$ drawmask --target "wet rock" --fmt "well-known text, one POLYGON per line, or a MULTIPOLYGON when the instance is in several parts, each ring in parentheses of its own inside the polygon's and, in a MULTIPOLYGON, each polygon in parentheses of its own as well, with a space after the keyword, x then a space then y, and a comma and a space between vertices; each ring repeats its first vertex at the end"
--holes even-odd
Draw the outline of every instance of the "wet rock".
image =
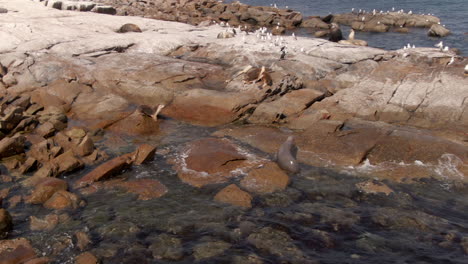
POLYGON ((138 200, 148 200, 158 198, 162 196, 168 192, 168 190, 165 185, 156 180, 150 179, 139 179, 130 181, 117 184, 126 189, 128 192, 138 194, 138 200))
POLYGON ((222 254, 228 249, 232 246, 231 244, 223 241, 214 241, 210 242, 206 242, 199 244, 195 245, 193 249, 193 254, 196 260, 198 261, 217 256, 222 254))
POLYGON ((58 167, 57 175, 59 175, 70 172, 80 169, 85 165, 82 161, 75 157, 73 151, 67 151, 50 161, 51 163, 55 163, 58 167))
POLYGON ((242 154, 237 146, 227 139, 207 138, 193 141, 187 144, 182 155, 183 160, 177 161, 175 167, 181 180, 193 186, 200 187, 209 184, 225 182, 230 178, 237 176, 232 172, 237 169, 249 168, 255 165, 256 161, 250 161, 246 155, 242 154), (185 164, 186 168, 183 167, 185 164))
POLYGON ((99 262, 97 258, 91 253, 89 252, 86 252, 82 253, 75 258, 75 263, 78 264, 98 264, 99 262))
POLYGON ((371 218, 374 223, 387 228, 401 230, 410 230, 431 231, 435 231, 444 230, 449 222, 442 218, 438 217, 419 211, 404 211, 393 208, 379 208, 372 214, 371 218))
POLYGON ((468 236, 466 236, 462 238, 460 244, 465 254, 468 254, 468 236))
POLYGON ((117 33, 138 32, 141 33, 142 31, 139 26, 136 25, 131 23, 128 23, 123 25, 117 31, 117 33))
POLYGON ((42 257, 38 258, 34 258, 29 260, 23 263, 26 264, 47 264, 51 262, 51 259, 47 257, 42 257))
POLYGON ((386 195, 393 193, 393 192, 394 191, 385 184, 380 182, 368 181, 364 181, 366 182, 361 182, 356 184, 356 187, 363 192, 367 193, 368 194, 375 194, 382 193, 386 195))
POLYGON ((22 196, 18 195, 15 195, 13 196, 8 200, 9 204, 9 208, 13 208, 19 203, 22 201, 22 196))
POLYGON ((233 205, 249 208, 251 207, 252 196, 248 193, 242 190, 234 184, 232 184, 224 188, 215 195, 214 200, 221 202, 226 203, 233 205))
POLYGON ((18 168, 18 172, 22 174, 25 174, 31 171, 32 171, 36 170, 38 163, 36 159, 31 157, 28 157, 24 163, 18 168))
POLYGON ((292 260, 296 262, 300 260, 305 261, 304 255, 298 247, 294 243, 292 238, 286 233, 282 231, 277 230, 270 227, 265 227, 254 233, 248 236, 247 241, 254 246, 260 250, 265 250, 269 253, 285 259, 292 260))
POLYGON ((8 211, 2 208, 0 208, 0 239, 3 239, 7 237, 9 231, 11 231, 13 227, 13 224, 12 219, 8 211))
POLYGON ((277 164, 272 162, 267 162, 263 167, 255 169, 249 171, 248 175, 241 180, 240 185, 248 191, 262 194, 269 193, 280 190, 284 190, 288 185, 290 181, 289 177, 284 171, 279 168, 277 164))
POLYGON ((231 260, 231 263, 236 264, 262 264, 264 263, 262 259, 262 258, 257 255, 252 253, 246 256, 233 256, 231 260))
POLYGON ((292 188, 288 188, 284 191, 278 191, 270 194, 264 195, 261 197, 262 203, 269 207, 287 207, 294 203, 301 196, 301 192, 295 189, 292 188))
POLYGON ((79 188, 84 187, 96 181, 104 180, 109 178, 119 173, 124 169, 129 167, 133 160, 133 154, 129 153, 131 154, 126 154, 115 158, 102 164, 81 178, 75 182, 74 187, 79 188))
POLYGON ((75 233, 76 241, 76 246, 82 251, 86 249, 91 242, 90 238, 89 238, 88 234, 82 231, 78 231, 75 233))
POLYGON ((153 159, 156 149, 157 148, 153 146, 148 144, 143 144, 138 147, 138 149, 134 152, 136 152, 135 155, 134 164, 136 165, 140 165, 144 163, 153 159))
POLYGON ((133 113, 122 119, 116 122, 107 128, 110 131, 131 135, 143 135, 156 134, 159 130, 159 122, 158 122, 147 114, 143 113, 137 109, 133 113))
POLYGON ((134 239, 136 234, 142 230, 135 224, 134 223, 120 220, 121 221, 111 221, 111 222, 104 225, 101 225, 97 230, 100 234, 102 236, 107 239, 117 239, 121 240, 124 239, 128 240, 130 239, 134 239))
POLYGON ((6 137, 1 140, 0 141, 0 158, 4 158, 19 154, 24 152, 24 144, 26 140, 24 136, 15 136, 13 137, 6 137))
POLYGON ((30 243, 27 239, 23 238, 15 238, 17 239, 5 240, 0 240, 0 257, 1 263, 10 264, 24 263, 27 261, 36 257, 36 254, 30 243))
POLYGON ((67 182, 61 179, 47 177, 40 180, 37 184, 35 188, 32 192, 30 196, 25 199, 25 202, 35 204, 41 204, 47 201, 56 192, 60 190, 67 190, 68 186, 67 182))
MULTIPOLYGON (((8 195, 10 191, 10 188, 2 188, 4 189, 0 189, 0 198, 1 200, 5 199, 8 195)), ((1 202, 0 205, 1 207, 1 202)))
POLYGON ((437 24, 433 24, 435 25, 432 25, 427 34, 429 35, 427 36, 438 37, 444 37, 449 35, 450 33, 451 35, 451 31, 442 26, 443 25, 437 24))
POLYGON ((178 238, 163 233, 155 238, 154 242, 149 246, 150 251, 151 249, 152 254, 155 259, 180 260, 183 256, 184 251, 182 245, 182 241, 178 238))
POLYGON ((298 206, 302 212, 310 213, 314 215, 320 215, 320 222, 328 225, 336 231, 344 229, 349 228, 358 223, 361 219, 359 215, 355 213, 351 210, 344 208, 336 208, 322 204, 303 203, 298 206))
POLYGON ((58 210, 69 209, 77 209, 80 205, 80 201, 77 195, 74 194, 63 190, 59 190, 54 193, 43 205, 45 208, 58 210))
POLYGON ((50 231, 54 229, 57 225, 59 222, 59 216, 55 214, 50 214, 44 217, 44 219, 40 219, 34 216, 30 216, 30 230, 35 231, 41 230, 50 231))

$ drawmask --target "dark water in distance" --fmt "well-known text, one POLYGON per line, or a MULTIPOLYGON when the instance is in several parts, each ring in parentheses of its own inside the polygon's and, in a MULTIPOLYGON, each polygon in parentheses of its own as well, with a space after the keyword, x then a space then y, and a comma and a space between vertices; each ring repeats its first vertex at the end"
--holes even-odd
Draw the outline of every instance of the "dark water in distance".
MULTIPOLYGON (((408 34, 390 32, 386 33, 378 33, 356 32, 356 38, 368 41, 369 46, 391 50, 399 49, 408 43, 414 44, 418 47, 431 47, 442 39, 445 45, 460 49, 463 56, 468 56, 468 35, 464 34, 468 32, 468 0, 375 0, 371 1, 367 0, 328 0, 324 1, 314 0, 242 0, 241 2, 249 5, 268 6, 275 3, 279 9, 287 6, 292 9, 300 12, 305 16, 317 15, 324 16, 324 15, 350 12, 353 7, 356 10, 362 9, 368 11, 372 11, 373 9, 387 11, 395 7, 395 10, 403 9, 406 13, 411 10, 413 14, 430 13, 440 18, 442 24, 452 31, 451 35, 441 39, 426 36, 428 29, 411 28, 411 32, 408 34)), ((349 28, 342 28, 344 35, 348 36, 349 28)))

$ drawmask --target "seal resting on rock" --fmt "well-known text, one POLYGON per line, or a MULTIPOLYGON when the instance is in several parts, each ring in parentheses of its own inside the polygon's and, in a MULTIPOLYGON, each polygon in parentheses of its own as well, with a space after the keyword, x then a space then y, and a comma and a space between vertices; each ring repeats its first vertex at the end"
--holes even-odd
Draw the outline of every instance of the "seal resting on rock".
POLYGON ((335 42, 337 42, 343 39, 342 32, 339 26, 335 23, 331 23, 330 27, 329 40, 335 42))
POLYGON ((290 172, 295 173, 299 172, 299 165, 296 159, 297 149, 297 148, 294 142, 294 136, 289 136, 285 142, 281 145, 276 155, 276 161, 280 168, 286 171, 290 172))
POLYGON ((157 117, 160 112, 160 111, 166 106, 161 104, 157 106, 156 110, 155 110, 151 107, 147 105, 140 105, 137 110, 141 113, 148 116, 152 117, 155 121, 157 121, 157 117))
POLYGON ((141 33, 142 32, 140 28, 136 25, 134 24, 128 23, 123 25, 122 25, 118 31, 117 29, 117 33, 122 33, 133 32, 137 32, 141 33))

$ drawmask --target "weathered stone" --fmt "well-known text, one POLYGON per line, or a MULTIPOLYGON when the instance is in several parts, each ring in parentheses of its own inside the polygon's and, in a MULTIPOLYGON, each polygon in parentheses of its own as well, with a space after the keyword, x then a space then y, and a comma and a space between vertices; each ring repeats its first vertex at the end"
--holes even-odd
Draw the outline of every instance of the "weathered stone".
POLYGON ((247 241, 253 245, 257 248, 261 250, 265 250, 271 254, 275 255, 279 257, 290 259, 294 259, 296 261, 303 260, 304 256, 300 250, 293 242, 290 236, 286 233, 282 231, 277 230, 270 227, 265 227, 254 233, 248 236, 247 241))
POLYGON ((74 149, 74 152, 81 157, 89 155, 94 152, 94 144, 92 140, 89 136, 90 135, 86 135, 81 141, 78 146, 74 149))
POLYGON ((367 181, 356 184, 356 186, 357 188, 366 193, 372 194, 383 193, 386 195, 393 193, 393 190, 383 183, 376 183, 372 181, 367 181))
POLYGON ((432 25, 427 34, 430 36, 435 37, 444 37, 449 35, 450 33, 451 35, 451 31, 442 26, 443 25, 437 24, 433 24, 435 25, 432 25))
POLYGON ((136 165, 140 165, 154 158, 155 150, 156 152, 156 147, 153 146, 148 144, 141 144, 135 152, 134 164, 136 165))
POLYGON ((25 152, 24 151, 24 144, 26 140, 24 136, 16 136, 12 137, 6 137, 1 140, 0 141, 0 158, 10 157, 11 156, 25 152))
POLYGON ((183 256, 183 250, 182 243, 181 239, 171 236, 164 233, 158 236, 157 236, 155 240, 149 247, 151 251, 154 258, 157 259, 180 260, 183 256))
POLYGON ((154 134, 159 131, 159 123, 151 117, 143 113, 136 109, 133 113, 109 126, 107 129, 114 132, 132 135, 143 135, 154 134))
POLYGON ((262 167, 257 169, 253 169, 242 179, 240 183, 242 187, 249 191, 262 194, 266 193, 270 193, 275 191, 284 190, 290 182, 289 176, 285 172, 279 168, 277 164, 272 162, 268 162, 262 167))
POLYGON ((2 264, 23 263, 27 261, 36 257, 36 254, 29 241, 24 238, 16 238, 18 239, 6 240, 0 240, 0 259, 2 264))
POLYGON ((224 188, 215 195, 214 200, 221 202, 230 204, 243 207, 250 208, 251 206, 252 196, 248 193, 242 190, 234 184, 232 184, 224 188))
POLYGON ((80 201, 77 195, 74 194, 63 190, 59 190, 54 193, 43 205, 45 208, 58 210, 69 209, 77 209, 79 206, 80 201))
POLYGON ((223 241, 215 241, 211 242, 206 242, 199 244, 195 245, 193 249, 193 254, 195 258, 197 261, 213 257, 222 254, 223 252, 231 247, 231 244, 223 241))
POLYGON ((138 194, 138 200, 148 200, 161 197, 165 194, 168 190, 165 185, 156 180, 150 179, 138 179, 134 180, 120 183, 119 186, 125 188, 128 192, 138 194))
POLYGON ((49 138, 49 137, 53 136, 56 131, 55 127, 54 126, 51 122, 46 122, 38 126, 35 132, 39 135, 45 138, 49 138))
POLYGON ((34 258, 29 260, 23 263, 26 264, 47 264, 51 262, 51 259, 47 257, 41 257, 37 258, 34 258))
POLYGON ((75 182, 74 186, 77 188, 85 187, 93 182, 107 179, 122 171, 124 169, 130 166, 133 161, 133 156, 131 152, 130 154, 126 154, 115 158, 100 165, 92 171, 87 174, 75 182))
POLYGON ((72 172, 78 169, 81 169, 84 165, 82 161, 76 158, 73 152, 74 151, 68 151, 51 160, 50 163, 55 163, 58 167, 57 175, 60 175, 64 173, 72 172))
POLYGON ((175 161, 175 168, 178 172, 178 175, 181 180, 193 186, 200 187, 209 184, 225 182, 230 178, 237 177, 235 171, 241 169, 246 169, 255 166, 258 162, 249 160, 244 154, 240 153, 239 149, 233 143, 226 139, 206 138, 193 141, 187 144, 179 160, 175 161))
POLYGON ((59 222, 59 219, 58 215, 54 214, 48 214, 44 219, 40 219, 34 216, 30 216, 30 228, 32 231, 43 230, 48 231, 52 230, 56 227, 59 222))
POLYGON ((82 231, 78 231, 75 233, 76 241, 76 246, 82 251, 86 249, 91 242, 90 238, 89 238, 88 234, 82 231))
POLYGON ((67 182, 61 179, 46 177, 41 180, 37 184, 35 188, 32 192, 30 196, 26 198, 25 202, 35 204, 41 204, 45 202, 56 192, 60 190, 67 190, 68 186, 67 187, 67 182))
POLYGON ((81 139, 84 138, 87 134, 87 133, 84 129, 75 127, 67 131, 65 131, 65 133, 68 137, 73 138, 81 139))
POLYGON ((22 201, 22 196, 18 195, 13 195, 15 196, 10 197, 9 201, 8 199, 9 204, 9 208, 13 208, 19 203, 22 201))
POLYGON ((78 264, 97 264, 99 263, 98 259, 91 253, 89 252, 85 252, 79 255, 75 258, 75 263, 78 264))
POLYGON ((0 239, 3 239, 7 237, 9 231, 11 231, 13 227, 12 219, 8 211, 2 208, 0 208, 0 239))

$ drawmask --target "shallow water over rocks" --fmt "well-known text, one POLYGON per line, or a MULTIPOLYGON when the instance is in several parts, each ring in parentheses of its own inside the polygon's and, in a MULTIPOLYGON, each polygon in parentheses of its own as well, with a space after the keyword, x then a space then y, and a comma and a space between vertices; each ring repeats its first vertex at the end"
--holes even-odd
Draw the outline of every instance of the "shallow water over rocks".
MULTIPOLYGON (((87 249, 104 263, 279 263, 395 263, 463 263, 468 252, 467 194, 467 184, 427 179, 418 180, 405 184, 359 176, 359 171, 347 172, 301 164, 301 173, 291 176, 291 183, 285 190, 263 195, 254 195, 251 208, 246 209, 217 202, 213 198, 217 192, 227 185, 241 182, 242 175, 220 184, 210 184, 199 188, 183 183, 167 160, 178 155, 187 142, 208 137, 216 129, 198 127, 169 120, 167 127, 176 128, 178 132, 155 138, 126 138, 127 142, 144 140, 149 143, 161 142, 154 160, 148 163, 124 172, 117 178, 158 180, 170 190, 160 198, 141 201, 135 195, 118 188, 99 190, 92 194, 79 196, 86 202, 86 206, 73 211, 65 210, 55 211, 59 219, 56 227, 50 231, 31 231, 29 215, 42 219, 52 212, 39 205, 28 205, 21 203, 9 210, 13 217, 15 228, 10 238, 25 237, 44 255, 53 256, 54 263, 73 263, 76 256, 87 249), (81 230, 90 240, 78 249, 78 234, 81 230), (388 193, 375 186, 385 186, 388 193)), ((232 139, 246 151, 264 159, 272 159, 271 155, 232 139)), ((66 177, 66 181, 74 181, 88 171, 66 177)), ((18 192, 13 189, 10 194, 18 192)))

